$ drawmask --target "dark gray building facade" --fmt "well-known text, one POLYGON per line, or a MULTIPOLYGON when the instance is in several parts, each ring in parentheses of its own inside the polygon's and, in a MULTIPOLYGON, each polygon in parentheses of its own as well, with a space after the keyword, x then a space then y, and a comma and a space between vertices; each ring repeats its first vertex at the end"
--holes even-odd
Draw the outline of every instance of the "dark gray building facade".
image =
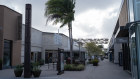
POLYGON ((0 59, 1 59, 3 63, 2 64, 2 68, 9 68, 13 66, 15 66, 19 64, 20 64, 21 60, 21 31, 22 27, 21 29, 22 25, 22 15, 19 13, 3 5, 0 5, 0 59))

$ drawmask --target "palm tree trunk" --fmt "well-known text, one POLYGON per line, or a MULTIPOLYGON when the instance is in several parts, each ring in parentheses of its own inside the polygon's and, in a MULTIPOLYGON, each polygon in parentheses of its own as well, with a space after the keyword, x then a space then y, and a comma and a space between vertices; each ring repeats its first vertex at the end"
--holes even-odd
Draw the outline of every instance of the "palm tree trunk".
POLYGON ((70 53, 71 61, 71 65, 73 62, 73 45, 72 32, 72 22, 68 23, 69 32, 69 36, 70 46, 70 53))
POLYGON ((71 51, 72 55, 72 62, 70 63, 73 63, 73 59, 74 55, 73 50, 73 42, 72 29, 72 21, 71 23, 71 49, 72 53, 71 51))

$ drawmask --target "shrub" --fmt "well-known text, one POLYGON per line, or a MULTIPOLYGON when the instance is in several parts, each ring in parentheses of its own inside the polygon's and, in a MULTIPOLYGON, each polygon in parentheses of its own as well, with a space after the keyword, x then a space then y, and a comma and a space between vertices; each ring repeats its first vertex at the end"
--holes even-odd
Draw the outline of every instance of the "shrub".
POLYGON ((93 66, 98 66, 98 64, 99 60, 97 59, 95 59, 91 62, 93 62, 93 66))
POLYGON ((98 63, 100 61, 97 59, 95 59, 91 62, 94 63, 98 63))
POLYGON ((77 69, 80 70, 84 70, 84 65, 81 64, 77 66, 77 69))
POLYGON ((16 70, 18 71, 23 70, 23 65, 17 65, 15 69, 16 70))
POLYGON ((41 73, 41 70, 39 65, 41 64, 39 62, 35 62, 33 63, 32 64, 32 73, 34 76, 35 77, 39 77, 41 73))
POLYGON ((32 63, 32 69, 33 71, 36 70, 40 69, 40 65, 39 67, 40 63, 39 62, 36 62, 32 63))
POLYGON ((39 66, 41 64, 38 62, 33 62, 31 63, 33 67, 35 66, 39 66))
POLYGON ((89 64, 93 64, 94 62, 98 62, 100 61, 96 58, 94 59, 93 59, 88 62, 89 64))
POLYGON ((21 77, 21 76, 23 72, 23 65, 17 65, 15 69, 14 70, 15 76, 17 77, 21 77))
POLYGON ((44 65, 44 60, 42 58, 39 62, 40 65, 44 65))
POLYGON ((82 64, 77 65, 71 64, 67 64, 64 66, 64 70, 71 71, 79 71, 84 70, 84 67, 86 67, 82 64))
POLYGON ((74 64, 66 64, 64 67, 65 70, 72 70, 74 66, 72 65, 74 64))
POLYGON ((93 64, 93 60, 91 60, 87 63, 89 64, 93 64))
POLYGON ((38 67, 33 67, 32 71, 39 71, 42 70, 38 67))

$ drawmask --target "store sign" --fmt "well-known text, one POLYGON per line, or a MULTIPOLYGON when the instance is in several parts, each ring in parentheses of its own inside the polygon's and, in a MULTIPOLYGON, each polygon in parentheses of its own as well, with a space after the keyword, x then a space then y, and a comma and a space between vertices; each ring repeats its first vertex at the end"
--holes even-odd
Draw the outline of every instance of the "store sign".
POLYGON ((61 45, 62 43, 62 36, 58 34, 54 34, 54 43, 57 45, 61 45))
POLYGON ((55 44, 59 44, 59 34, 54 34, 54 42, 55 44))
POLYGON ((116 38, 115 41, 117 43, 128 43, 128 38, 126 37, 119 37, 121 38, 116 38))
POLYGON ((58 48, 58 57, 57 68, 58 72, 57 75, 60 75, 64 73, 64 54, 62 52, 65 50, 61 49, 58 48))
POLYGON ((61 60, 61 71, 65 70, 64 69, 64 54, 62 53, 60 54, 61 60))

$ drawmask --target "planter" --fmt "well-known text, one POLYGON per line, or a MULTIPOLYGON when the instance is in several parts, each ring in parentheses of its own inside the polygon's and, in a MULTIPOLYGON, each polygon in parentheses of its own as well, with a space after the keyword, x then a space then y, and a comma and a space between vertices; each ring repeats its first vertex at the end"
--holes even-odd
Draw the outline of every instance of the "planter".
POLYGON ((103 61, 104 59, 102 56, 101 60, 103 61))
POLYGON ((41 70, 35 70, 37 71, 32 71, 34 77, 39 77, 41 73, 41 70))
POLYGON ((98 66, 99 60, 98 59, 95 59, 92 61, 93 65, 94 66, 98 66))
POLYGON ((0 62, 0 70, 2 70, 2 64, 0 62))
POLYGON ((17 65, 15 69, 14 70, 15 76, 17 77, 21 77, 23 70, 23 65, 17 65))
POLYGON ((23 69, 19 70, 14 70, 15 76, 17 77, 21 77, 22 73, 23 73, 23 69))
POLYGON ((98 66, 98 63, 93 63, 93 66, 98 66))
POLYGON ((0 70, 2 70, 2 60, 0 58, 0 70))

